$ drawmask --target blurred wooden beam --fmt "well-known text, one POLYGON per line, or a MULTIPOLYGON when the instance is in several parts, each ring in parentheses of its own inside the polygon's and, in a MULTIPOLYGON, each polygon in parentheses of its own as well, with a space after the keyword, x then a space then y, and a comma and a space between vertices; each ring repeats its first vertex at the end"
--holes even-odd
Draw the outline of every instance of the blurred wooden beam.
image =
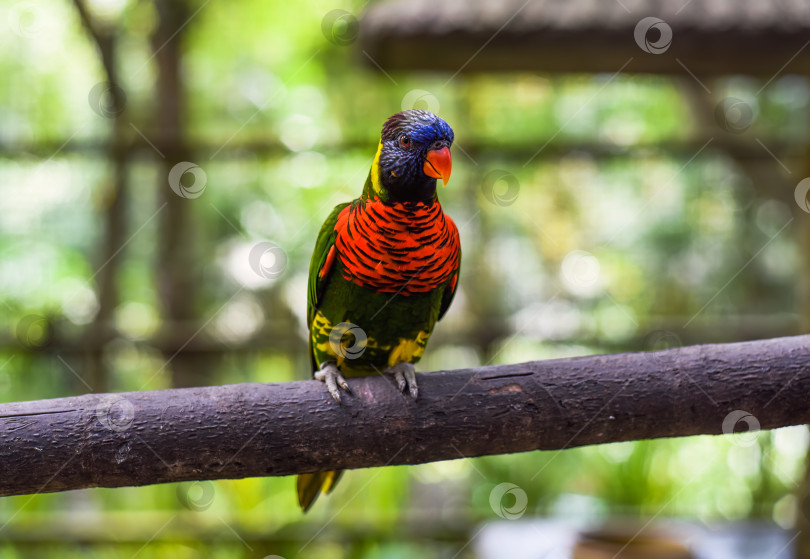
POLYGON ((743 427, 773 428, 810 422, 810 335, 733 344, 692 346, 657 352, 593 356, 420 374, 420 400, 414 401, 397 391, 390 375, 375 375, 349 380, 353 392, 336 405, 321 382, 306 381, 271 384, 246 384, 114 394, 101 394, 0 405, 0 495, 40 493, 91 487, 114 487, 179 481, 288 475, 316 471, 420 463, 458 458, 661 437, 732 433, 743 427))
POLYGON ((434 2, 430 0, 396 0, 372 3, 360 18, 358 59, 375 72, 378 65, 388 71, 447 71, 451 81, 459 73, 524 71, 550 73, 641 73, 707 76, 741 74, 771 78, 780 73, 810 73, 810 57, 805 55, 810 27, 810 11, 803 2, 763 2, 759 0, 692 0, 686 3, 663 0, 629 0, 598 2, 587 0, 550 1, 538 0, 502 0, 496 3, 480 0, 434 2))
MULTIPOLYGON (((582 142, 560 141, 549 142, 539 154, 537 149, 547 143, 545 138, 538 138, 534 143, 528 142, 512 145, 473 139, 463 143, 464 150, 488 159, 516 159, 522 165, 531 157, 536 161, 554 159, 575 154, 587 155, 599 159, 607 159, 633 157, 648 157, 691 158, 705 145, 707 138, 699 138, 682 141, 645 142, 624 146, 604 142, 586 141, 582 142)), ((801 161, 803 157, 802 147, 795 142, 777 138, 761 138, 773 156, 755 142, 745 142, 738 138, 716 137, 704 153, 722 152, 738 159, 747 159, 772 163, 774 154, 784 163, 801 161)), ((233 142, 218 153, 217 160, 266 159, 286 157, 294 153, 277 141, 261 141, 233 142)), ((38 163, 37 158, 46 158, 64 144, 65 140, 55 140, 33 144, 0 144, 0 156, 38 163)), ((316 151, 331 155, 344 156, 352 152, 373 153, 373 140, 356 139, 343 142, 339 145, 330 144, 314 147, 316 151)), ((106 156, 107 145, 102 142, 76 140, 68 142, 60 152, 60 157, 76 154, 106 156)), ((122 149, 131 152, 133 159, 153 161, 156 156, 154 150, 142 139, 133 137, 122 149)), ((189 143, 188 148, 199 155, 201 161, 209 159, 222 145, 195 142, 189 143)), ((457 155, 464 160, 465 155, 457 155)), ((152 132, 145 132, 150 137, 152 132)))

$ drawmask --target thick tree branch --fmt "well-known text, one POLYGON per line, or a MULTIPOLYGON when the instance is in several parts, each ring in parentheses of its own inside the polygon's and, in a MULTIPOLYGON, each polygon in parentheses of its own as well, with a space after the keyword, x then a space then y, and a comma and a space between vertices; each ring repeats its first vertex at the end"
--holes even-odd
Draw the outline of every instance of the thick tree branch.
POLYGON ((397 392, 389 375, 350 379, 353 392, 336 405, 319 381, 236 385, 115 394, 103 394, 0 405, 0 496, 101 486, 112 487, 177 481, 291 474, 320 470, 420 463, 437 460, 651 438, 723 433, 753 425, 771 428, 810 422, 810 335, 734 344, 693 346, 657 352, 595 356, 420 374, 420 399, 416 402, 397 392))

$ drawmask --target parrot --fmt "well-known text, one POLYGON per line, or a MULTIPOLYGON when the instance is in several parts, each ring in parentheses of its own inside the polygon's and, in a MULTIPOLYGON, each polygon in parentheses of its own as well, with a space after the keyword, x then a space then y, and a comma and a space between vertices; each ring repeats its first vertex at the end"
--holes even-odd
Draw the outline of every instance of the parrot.
MULTIPOLYGON (((437 179, 446 187, 452 166, 450 149, 454 140, 454 131, 443 119, 429 111, 412 109, 393 114, 383 125, 378 146, 360 197, 336 206, 321 227, 311 259, 308 278, 307 319, 309 334, 309 352, 314 378, 322 382, 338 406, 341 401, 341 391, 352 394, 346 378, 393 372, 398 391, 407 393, 415 400, 419 397, 414 365, 421 359, 436 322, 446 314, 457 290, 460 266, 461 248, 458 230, 452 219, 444 213, 437 194, 437 179)), ((305 513, 321 493, 331 493, 341 474, 339 470, 298 475, 296 485, 299 504, 305 513)))

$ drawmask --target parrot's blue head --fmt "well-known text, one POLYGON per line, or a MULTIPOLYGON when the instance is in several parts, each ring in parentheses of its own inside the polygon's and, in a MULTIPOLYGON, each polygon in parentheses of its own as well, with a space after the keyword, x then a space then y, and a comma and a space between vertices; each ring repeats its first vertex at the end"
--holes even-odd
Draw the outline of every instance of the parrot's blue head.
POLYGON ((453 129, 442 119, 428 111, 414 109, 401 112, 390 117, 383 125, 379 152, 372 173, 377 169, 379 182, 373 186, 383 200, 390 202, 405 202, 428 201, 436 197, 436 180, 441 179, 445 185, 450 177, 451 167, 450 148, 454 139, 453 129))

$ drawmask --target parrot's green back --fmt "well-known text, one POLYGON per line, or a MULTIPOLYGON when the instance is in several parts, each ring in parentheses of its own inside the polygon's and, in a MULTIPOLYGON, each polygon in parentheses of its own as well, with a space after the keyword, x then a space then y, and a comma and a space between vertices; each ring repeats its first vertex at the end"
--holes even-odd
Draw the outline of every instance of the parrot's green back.
MULTIPOLYGON (((334 246, 336 236, 335 225, 340 213, 349 203, 340 204, 334 208, 320 229, 309 267, 308 284, 307 315, 307 326, 310 331, 317 311, 319 301, 322 299, 324 290, 328 279, 328 273, 321 274, 330 251, 334 246)), ((310 359, 313 371, 317 370, 320 363, 315 361, 315 355, 312 344, 312 339, 310 335, 310 359)))

